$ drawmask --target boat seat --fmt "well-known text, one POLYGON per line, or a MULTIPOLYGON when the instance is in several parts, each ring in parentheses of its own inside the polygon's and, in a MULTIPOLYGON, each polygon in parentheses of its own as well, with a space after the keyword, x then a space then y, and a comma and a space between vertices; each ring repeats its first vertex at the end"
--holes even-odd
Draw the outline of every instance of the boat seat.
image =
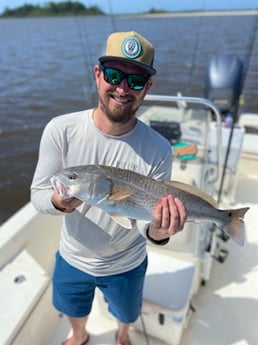
POLYGON ((161 307, 173 311, 179 311, 188 306, 191 295, 195 267, 193 263, 188 261, 179 259, 172 256, 167 253, 163 253, 150 250, 148 253, 148 267, 145 279, 143 294, 143 300, 145 300, 161 307))
POLYGON ((23 325, 33 309, 35 305, 48 287, 50 280, 44 273, 41 267, 29 254, 26 250, 23 250, 16 258, 2 269, 1 274, 0 294, 7 298, 2 298, 0 308, 2 316, 0 326, 0 344, 4 345, 11 344, 13 339, 15 338, 21 327, 23 325))
POLYGON ((149 261, 144 285, 141 315, 132 326, 139 331, 147 332, 147 334, 159 339, 170 345, 179 345, 184 329, 189 321, 191 313, 190 304, 194 281, 195 266, 193 262, 182 260, 161 251, 149 250, 148 255, 149 261))

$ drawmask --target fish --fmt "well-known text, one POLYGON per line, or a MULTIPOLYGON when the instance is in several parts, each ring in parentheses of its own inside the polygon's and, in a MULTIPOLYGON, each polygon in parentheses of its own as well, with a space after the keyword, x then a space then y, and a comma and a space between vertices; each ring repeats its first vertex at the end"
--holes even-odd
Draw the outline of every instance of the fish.
POLYGON ((64 199, 73 197, 77 198, 86 203, 97 207, 105 211, 119 224, 125 228, 132 229, 132 220, 152 221, 154 209, 162 197, 170 194, 174 197, 180 199, 184 205, 187 215, 187 221, 206 221, 217 224, 216 226, 226 232, 237 244, 244 245, 245 232, 244 215, 248 211, 249 207, 234 209, 221 209, 217 208, 216 200, 196 187, 182 182, 173 180, 165 181, 157 180, 134 171, 105 165, 98 165, 92 164, 69 167, 58 172, 52 176, 50 180, 54 190, 58 193, 59 197, 64 199))

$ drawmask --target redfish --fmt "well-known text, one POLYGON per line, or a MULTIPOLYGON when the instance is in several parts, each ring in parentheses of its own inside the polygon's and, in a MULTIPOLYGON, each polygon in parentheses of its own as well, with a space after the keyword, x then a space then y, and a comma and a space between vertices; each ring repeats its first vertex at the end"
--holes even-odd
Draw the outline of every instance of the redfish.
POLYGON ((208 221, 216 224, 218 228, 222 229, 238 244, 243 245, 245 234, 245 225, 243 219, 249 207, 225 210, 216 208, 216 201, 207 194, 192 186, 178 181, 158 181, 135 172, 119 168, 101 165, 86 165, 82 166, 70 167, 59 172, 51 178, 52 185, 61 198, 75 197, 87 203, 87 204, 96 206, 109 213, 112 218, 125 228, 131 228, 132 224, 131 220, 140 220, 151 221, 153 216, 153 210, 161 198, 165 195, 170 194, 182 201, 187 213, 187 221, 208 221))

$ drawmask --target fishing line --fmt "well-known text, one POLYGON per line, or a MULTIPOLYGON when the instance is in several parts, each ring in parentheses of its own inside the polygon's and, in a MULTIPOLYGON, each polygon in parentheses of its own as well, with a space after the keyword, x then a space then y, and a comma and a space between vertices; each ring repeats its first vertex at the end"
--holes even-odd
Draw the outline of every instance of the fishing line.
MULTIPOLYGON (((92 70, 92 66, 94 65, 93 57, 93 53, 91 47, 91 43, 89 37, 87 25, 86 21, 82 17, 76 16, 76 25, 81 46, 82 50, 85 69, 85 76, 87 71, 89 72, 86 80, 86 91, 89 90, 91 92, 85 92, 88 98, 90 93, 90 98, 93 106, 97 103, 97 94, 95 91, 95 80, 94 75, 92 70)), ((111 25, 114 33, 116 30, 116 26, 115 17, 112 6, 112 2, 108 1, 111 25)))
MULTIPOLYGON (((186 86, 186 95, 190 94, 191 87, 193 82, 193 76, 195 67, 196 69, 197 61, 197 57, 200 51, 200 39, 202 31, 204 16, 199 15, 198 26, 198 30, 197 34, 194 48, 194 52, 192 62, 190 65, 190 68, 189 81, 186 86)), ((206 0, 203 0, 203 5, 202 7, 204 12, 206 8, 206 0)))
POLYGON ((113 9, 112 5, 112 1, 110 0, 108 1, 109 9, 110 16, 109 16, 111 21, 111 25, 113 32, 117 31, 116 26, 116 20, 113 9))
POLYGON ((90 98, 92 105, 96 104, 97 100, 95 89, 95 81, 92 68, 93 64, 92 58, 92 54, 90 42, 87 32, 88 32, 87 26, 82 24, 86 23, 83 19, 76 16, 76 24, 81 47, 82 49, 83 58, 85 69, 85 77, 87 72, 88 72, 87 78, 85 78, 86 89, 90 90, 91 91, 86 93, 85 91, 87 97, 89 97, 89 93, 90 93, 90 98))

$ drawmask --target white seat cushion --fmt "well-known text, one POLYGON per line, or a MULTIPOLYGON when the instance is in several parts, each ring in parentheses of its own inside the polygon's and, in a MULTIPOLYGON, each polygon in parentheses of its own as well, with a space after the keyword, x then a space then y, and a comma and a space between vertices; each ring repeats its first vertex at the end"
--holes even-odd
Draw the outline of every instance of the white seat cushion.
POLYGON ((143 299, 147 301, 169 310, 178 311, 187 306, 190 299, 195 267, 193 263, 183 260, 178 259, 168 254, 151 251, 149 251, 148 256, 149 260, 147 272, 145 280, 143 295, 143 299))

